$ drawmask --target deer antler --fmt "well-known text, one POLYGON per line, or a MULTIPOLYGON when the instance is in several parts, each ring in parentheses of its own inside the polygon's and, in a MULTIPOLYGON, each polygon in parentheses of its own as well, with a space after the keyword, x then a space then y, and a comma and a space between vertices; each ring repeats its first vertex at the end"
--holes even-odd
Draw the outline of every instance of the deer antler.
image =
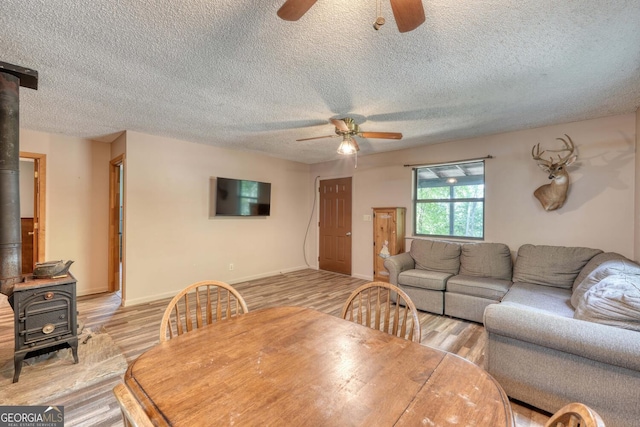
POLYGON ((574 153, 575 149, 574 143, 566 133, 565 136, 569 142, 568 142, 563 138, 555 138, 558 140, 562 141, 565 147, 561 149, 551 150, 543 150, 541 153, 540 150, 539 143, 532 148, 532 155, 533 159, 547 166, 551 166, 553 164, 560 165, 566 163, 574 153), (542 159, 541 157, 546 151, 556 153, 568 152, 567 156, 562 157, 559 153, 558 156, 558 161, 556 162, 553 161, 553 156, 550 156, 549 160, 542 159))
POLYGON ((547 166, 551 166, 552 162, 552 158, 551 160, 546 160, 541 158, 541 156, 547 151, 543 150, 544 151, 540 152, 540 143, 537 143, 539 144, 533 146, 532 149, 532 155, 533 159, 540 163, 542 163, 546 165, 547 166), (535 149, 535 154, 534 152, 535 149))
POLYGON ((568 151, 568 154, 564 157, 560 157, 562 156, 558 155, 559 159, 557 163, 563 164, 566 163, 573 154, 575 150, 575 147, 573 142, 570 137, 566 134, 565 135, 569 141, 569 142, 562 138, 556 138, 556 139, 561 141, 565 144, 565 148, 558 150, 551 150, 549 151, 559 152, 563 152, 568 151))

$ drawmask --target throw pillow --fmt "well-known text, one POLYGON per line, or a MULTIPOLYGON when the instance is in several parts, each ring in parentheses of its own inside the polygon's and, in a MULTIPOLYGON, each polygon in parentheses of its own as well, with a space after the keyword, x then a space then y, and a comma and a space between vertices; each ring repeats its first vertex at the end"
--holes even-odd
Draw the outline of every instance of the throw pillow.
POLYGON ((602 263, 591 272, 575 289, 571 298, 571 304, 576 310, 585 293, 589 291, 592 287, 610 275, 622 274, 631 275, 640 275, 640 265, 637 264, 625 258, 618 258, 609 260, 602 263))
POLYGON ((576 319, 585 320, 632 330, 640 332, 640 275, 624 274, 615 274, 605 278, 584 294, 574 315, 576 319))

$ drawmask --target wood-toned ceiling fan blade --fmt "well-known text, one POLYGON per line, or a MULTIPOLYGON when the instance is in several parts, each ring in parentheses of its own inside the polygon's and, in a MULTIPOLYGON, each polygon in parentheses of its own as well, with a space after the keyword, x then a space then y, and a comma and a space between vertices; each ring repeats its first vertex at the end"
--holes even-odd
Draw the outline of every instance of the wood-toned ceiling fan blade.
POLYGON ((338 135, 329 135, 327 136, 314 137, 308 138, 298 139, 295 141, 305 141, 319 139, 328 138, 332 138, 340 136, 338 135))
POLYGON ((425 15, 422 0, 390 0, 393 13, 400 33, 411 31, 421 25, 425 20, 425 15))
POLYGON ((281 19, 289 21, 296 21, 299 19, 315 4, 316 0, 287 0, 281 7, 278 11, 277 14, 281 19))
POLYGON ((346 123, 342 120, 334 119, 330 119, 330 120, 334 125, 335 127, 341 131, 345 132, 349 132, 350 130, 346 123))
POLYGON ((402 139, 403 136, 402 133, 388 132, 362 132, 357 135, 359 135, 365 138, 370 138, 391 139, 395 139, 397 140, 402 139))

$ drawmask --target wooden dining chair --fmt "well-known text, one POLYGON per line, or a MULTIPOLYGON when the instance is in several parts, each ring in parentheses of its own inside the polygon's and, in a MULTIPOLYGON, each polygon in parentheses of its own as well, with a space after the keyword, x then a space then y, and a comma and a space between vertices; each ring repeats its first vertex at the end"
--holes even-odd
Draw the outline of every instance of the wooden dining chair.
POLYGON ((214 322, 248 312, 247 306, 241 295, 231 285, 218 281, 209 280, 195 283, 188 286, 173 298, 165 310, 161 323, 160 332, 160 343, 174 337, 214 322))
POLYGON ((137 400, 123 383, 120 383, 114 387, 113 391, 120 407, 122 412, 125 427, 152 427, 153 425, 151 421, 137 400))
POLYGON ((419 343, 421 339, 421 329, 417 309, 407 294, 395 285, 383 282, 370 282, 359 287, 349 296, 343 308, 342 318, 406 339, 419 343), (391 301, 394 292, 396 302, 391 301))
POLYGON ((600 416, 592 409, 581 403, 571 403, 566 405, 559 410, 549 419, 545 425, 545 427, 606 427, 600 416))

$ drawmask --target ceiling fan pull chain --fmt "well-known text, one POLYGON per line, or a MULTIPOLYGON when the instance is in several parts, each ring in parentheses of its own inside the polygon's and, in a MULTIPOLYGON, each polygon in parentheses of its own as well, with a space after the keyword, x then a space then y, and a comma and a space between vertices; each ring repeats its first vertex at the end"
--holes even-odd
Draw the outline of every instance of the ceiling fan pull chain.
POLYGON ((381 0, 376 0, 376 19, 373 24, 373 26, 375 30, 379 30, 381 26, 385 24, 385 19, 381 15, 381 0))

